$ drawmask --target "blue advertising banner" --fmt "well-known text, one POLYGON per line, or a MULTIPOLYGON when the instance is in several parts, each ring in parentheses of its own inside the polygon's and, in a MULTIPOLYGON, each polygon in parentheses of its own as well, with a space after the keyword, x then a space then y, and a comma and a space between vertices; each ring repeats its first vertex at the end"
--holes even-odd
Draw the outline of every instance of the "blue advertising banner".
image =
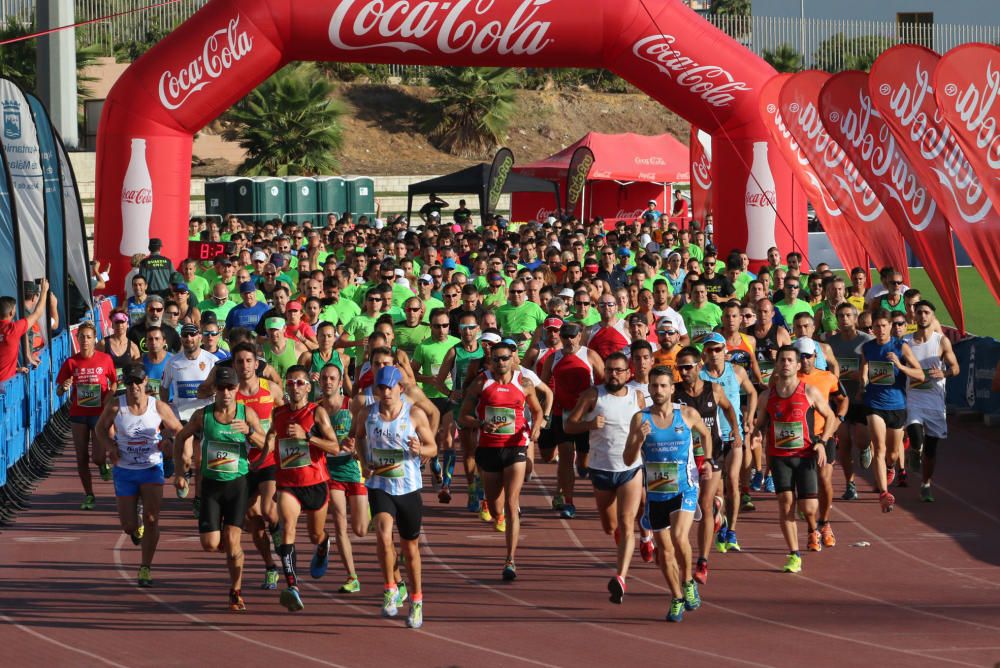
POLYGON ((960 410, 969 410, 989 414, 1000 414, 1000 394, 991 392, 991 383, 1000 359, 1000 341, 987 337, 975 337, 960 342, 954 345, 954 351, 959 363, 960 371, 959 375, 948 380, 946 388, 946 399, 948 406, 960 410))
POLYGON ((9 175, 6 166, 6 158, 0 151, 0 296, 7 296, 14 297, 17 301, 20 308, 22 292, 15 287, 20 285, 19 272, 19 257, 15 234, 14 214, 10 196, 9 175))

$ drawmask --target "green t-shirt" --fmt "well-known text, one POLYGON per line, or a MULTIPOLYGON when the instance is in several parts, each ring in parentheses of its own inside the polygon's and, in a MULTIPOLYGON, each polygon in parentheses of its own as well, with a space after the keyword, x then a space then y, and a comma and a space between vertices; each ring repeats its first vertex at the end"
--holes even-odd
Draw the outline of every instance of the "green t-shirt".
POLYGON ((686 303, 679 311, 692 343, 697 344, 708 334, 721 324, 722 310, 719 306, 711 302, 707 302, 700 308, 696 308, 693 303, 686 303))
MULTIPOLYGON (((248 470, 247 443, 247 436, 234 430, 231 425, 218 422, 214 416, 214 404, 206 407, 203 412, 203 435, 201 443, 201 471, 203 478, 218 481, 231 481, 247 474, 248 470)), ((246 416, 245 404, 238 403, 234 420, 245 420, 246 416)))
POLYGON ((210 298, 199 302, 197 306, 199 311, 203 314, 207 312, 212 312, 216 314, 220 328, 224 327, 227 314, 237 305, 232 301, 227 299, 222 305, 216 304, 214 300, 210 298))
POLYGON ((319 321, 327 322, 335 326, 341 322, 340 317, 336 309, 333 305, 324 307, 320 312, 319 317, 319 321))
POLYGON ((575 312, 568 317, 568 321, 580 324, 585 327, 589 327, 599 322, 600 320, 600 315, 596 308, 591 307, 588 311, 587 316, 581 319, 577 316, 575 312))
POLYGON ((547 316, 544 310, 534 302, 527 301, 516 307, 509 303, 502 304, 496 311, 497 322, 503 334, 517 340, 519 355, 524 355, 530 342, 531 336, 538 327, 543 323, 547 316))
POLYGON ((296 364, 299 356, 296 352, 294 344, 290 339, 286 339, 284 350, 280 353, 275 352, 269 342, 265 342, 262 346, 263 356, 267 363, 271 365, 277 372, 282 379, 284 379, 288 369, 296 364))
MULTIPOLYGON (((350 340, 360 341, 371 335, 374 330, 378 315, 374 318, 363 313, 354 317, 345 323, 344 330, 347 334, 350 340)), ((350 349, 349 355, 353 358, 356 364, 360 364, 364 353, 364 346, 360 345, 350 349)))
POLYGON ((429 323, 430 313, 437 308, 444 308, 444 302, 437 298, 432 296, 422 300, 424 305, 424 312, 422 322, 426 324, 429 323))
POLYGON ((342 296, 336 303, 326 307, 326 309, 333 309, 336 313, 338 317, 338 321, 345 324, 355 317, 362 313, 362 309, 354 302, 342 296))
POLYGON ((824 333, 835 333, 838 329, 838 325, 835 311, 830 308, 825 299, 814 307, 813 313, 817 326, 819 332, 824 333))
POLYGON ((799 313, 804 312, 813 315, 813 307, 807 302, 797 298, 793 303, 789 304, 784 300, 774 303, 775 308, 780 312, 789 330, 791 330, 794 321, 794 317, 799 313))
MULTIPOLYGON (((701 263, 704 257, 704 251, 698 246, 694 244, 688 244, 687 249, 690 258, 695 258, 701 263)), ((679 253, 683 252, 680 246, 678 246, 673 249, 679 253)))
POLYGON ((503 305, 507 304, 509 299, 507 292, 504 288, 499 291, 494 293, 488 290, 482 294, 483 296, 483 307, 490 310, 496 310, 503 305))
POLYGON ((419 324, 414 327, 409 327, 404 323, 394 327, 396 345, 403 350, 412 358, 415 350, 417 346, 429 338, 431 334, 431 328, 426 324, 419 324))
POLYGON ((192 303, 198 304, 205 299, 210 293, 211 288, 207 280, 196 274, 190 281, 185 280, 192 297, 192 303))
MULTIPOLYGON (((436 376, 448 351, 461 341, 457 337, 449 336, 443 341, 426 340, 417 346, 412 359, 419 369, 422 375, 431 376, 436 376)), ((440 392, 431 383, 421 383, 422 389, 429 399, 444 398, 448 396, 440 392)), ((446 386, 451 387, 451 379, 446 379, 446 386)))

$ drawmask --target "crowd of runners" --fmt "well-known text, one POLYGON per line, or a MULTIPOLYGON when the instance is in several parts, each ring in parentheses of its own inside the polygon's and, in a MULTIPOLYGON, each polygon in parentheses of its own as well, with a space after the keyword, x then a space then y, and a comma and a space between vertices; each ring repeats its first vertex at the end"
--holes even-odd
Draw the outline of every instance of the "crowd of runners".
POLYGON ((833 548, 834 464, 839 464, 847 489, 839 499, 849 503, 864 493, 855 469, 871 467, 881 510, 892 511, 898 489, 919 478, 919 498, 930 503, 937 447, 947 436, 944 379, 958 373, 957 361, 929 303, 888 266, 873 287, 862 267, 843 277, 822 264, 807 271, 799 254, 770 251, 767 264, 752 272, 748 256, 736 249, 721 259, 697 222, 678 230, 651 205, 640 221, 607 229, 602 220, 555 219, 515 227, 497 216, 480 226, 466 213, 445 224, 432 206, 420 230, 400 219, 329 218, 326 226, 191 220, 191 238, 223 242, 225 253, 207 261, 162 262, 157 239, 122 287, 127 293, 102 340, 89 322, 77 329, 80 350, 58 371, 58 392, 67 394, 85 511, 96 508, 91 463, 113 485, 122 529, 141 550, 138 586, 151 587, 164 485, 190 504, 203 550, 226 555, 230 610, 244 610, 244 571, 262 566, 261 588, 280 591, 280 603, 292 612, 304 608, 296 546, 300 515, 310 542, 309 577, 324 577, 334 549, 343 569, 343 595, 361 591, 356 559, 376 557, 383 578, 383 615, 393 617, 408 600, 408 626, 420 628, 424 615, 419 540, 424 514, 421 491, 430 482, 440 504, 465 503, 471 519, 506 535, 505 553, 495 554, 500 579, 516 581, 522 488, 538 461, 556 464, 552 516, 572 521, 580 510, 580 486, 587 486, 617 561, 607 585, 611 603, 622 604, 637 543, 642 561, 657 564, 672 594, 666 618, 674 622, 701 605, 699 586, 708 583, 710 556, 742 551, 737 524, 763 494, 775 494, 787 553, 783 571, 800 572, 804 553, 833 548), (377 554, 355 555, 350 540, 375 534, 377 554), (254 555, 244 555, 242 532, 249 531, 254 555), (805 521, 807 548, 799 549, 799 521, 805 521))

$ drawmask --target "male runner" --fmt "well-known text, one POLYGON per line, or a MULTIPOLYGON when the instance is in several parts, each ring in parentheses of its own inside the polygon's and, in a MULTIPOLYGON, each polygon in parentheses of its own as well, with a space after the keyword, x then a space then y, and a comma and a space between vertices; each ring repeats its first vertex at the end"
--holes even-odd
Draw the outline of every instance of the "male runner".
POLYGON ((187 486, 186 472, 192 464, 192 449, 187 444, 190 437, 201 434, 197 460, 200 468, 201 502, 198 523, 201 546, 207 552, 225 552, 230 576, 229 606, 231 611, 246 611, 246 605, 241 595, 244 555, 240 545, 248 502, 247 473, 249 469, 248 446, 262 447, 266 433, 254 410, 237 401, 239 377, 233 368, 220 368, 215 375, 216 396, 214 402, 195 413, 176 439, 175 461, 180 463, 173 482, 179 490, 187 486))
POLYGON ((612 293, 606 293, 597 298, 597 306, 600 317, 600 322, 592 327, 587 338, 587 346, 598 354, 602 359, 606 359, 613 352, 626 350, 631 341, 626 322, 619 317, 617 303, 612 293))
POLYGON ((475 455, 477 468, 480 473, 489 510, 499 523, 507 519, 505 535, 507 553, 502 577, 506 582, 516 579, 515 554, 519 537, 520 521, 519 496, 525 477, 528 446, 529 439, 536 440, 542 424, 542 408, 533 383, 522 375, 515 367, 515 346, 502 342, 493 346, 490 357, 490 371, 478 377, 468 388, 461 410, 461 424, 468 429, 480 429, 479 440, 475 455), (526 407, 532 414, 530 432, 525 412, 526 407), (498 499, 503 495, 504 506, 499 508, 498 499))
POLYGON ((831 411, 828 400, 815 389, 802 382, 797 375, 801 366, 798 350, 791 346, 782 346, 778 352, 771 385, 763 394, 757 408, 755 430, 766 434, 770 469, 773 475, 778 499, 779 523, 789 551, 783 572, 799 573, 803 567, 799 551, 795 512, 796 499, 800 510, 806 518, 809 534, 813 535, 816 530, 817 500, 818 492, 817 467, 826 465, 826 450, 839 422, 831 411), (823 432, 816 438, 811 432, 810 411, 820 413, 825 420, 823 432))
MULTIPOLYGON (((658 562, 673 597, 667 616, 668 621, 681 622, 685 609, 693 610, 701 606, 697 585, 691 577, 690 546, 688 536, 698 498, 697 472, 693 453, 692 432, 696 432, 702 443, 710 442, 711 434, 694 409, 681 406, 675 408, 672 402, 673 374, 665 368, 656 367, 650 372, 649 385, 652 405, 633 416, 622 461, 628 466, 637 461, 641 450, 647 498, 645 520, 653 531, 659 554, 658 562)), ((700 468, 706 475, 711 465, 706 460, 700 468)))
POLYGON ((646 406, 642 394, 626 385, 630 370, 628 360, 622 352, 614 352, 605 359, 605 380, 603 385, 589 388, 582 393, 576 405, 563 422, 566 433, 590 432, 591 457, 590 462, 590 477, 602 526, 606 534, 614 536, 617 547, 617 574, 607 583, 611 602, 621 604, 626 588, 626 579, 635 545, 634 526, 642 495, 641 490, 640 462, 625 466, 622 458, 632 417, 646 406))
POLYGON ((422 516, 420 460, 437 455, 437 445, 426 412, 402 396, 402 372, 396 367, 384 366, 375 373, 377 403, 366 407, 355 422, 352 431, 357 449, 366 465, 369 502, 377 534, 378 557, 385 585, 382 610, 383 616, 393 617, 408 596, 399 571, 397 555, 392 539, 393 525, 398 525, 401 550, 405 557, 413 591, 407 624, 412 628, 420 628, 423 623, 422 573, 419 546, 422 516))

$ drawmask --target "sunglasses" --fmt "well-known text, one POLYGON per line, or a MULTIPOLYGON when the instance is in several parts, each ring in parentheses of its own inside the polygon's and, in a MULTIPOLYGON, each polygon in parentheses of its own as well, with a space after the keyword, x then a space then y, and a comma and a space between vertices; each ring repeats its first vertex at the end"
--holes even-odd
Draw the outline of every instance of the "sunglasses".
POLYGON ((814 354, 806 353, 800 353, 800 357, 804 359, 811 359, 816 356, 814 354))
POLYGON ((799 289, 801 285, 792 283, 787 283, 786 282, 785 287, 789 289, 799 289))
POLYGON ((492 359, 495 362, 504 362, 508 361, 512 359, 512 355, 508 355, 504 356, 493 356, 492 359))
POLYGON ((479 328, 477 324, 471 324, 465 323, 467 324, 460 324, 459 327, 462 330, 467 330, 479 328))
POLYGON ((709 353, 716 354, 721 353, 725 351, 725 347, 721 347, 715 346, 717 347, 704 347, 704 351, 709 353))
POLYGON ((165 313, 165 315, 173 317, 179 317, 179 315, 180 315, 178 311, 170 311, 165 313))
MULTIPOLYGON (((662 335, 672 336, 676 334, 677 334, 676 330, 658 330, 657 334, 662 335)), ((640 323, 635 323, 638 324, 640 323)))
POLYGON ((285 385, 289 387, 301 387, 309 385, 309 381, 301 379, 289 379, 285 381, 285 385))
POLYGON ((598 307, 602 307, 611 308, 617 306, 616 302, 598 302, 598 307))
POLYGON ((575 301, 574 304, 578 306, 589 305, 592 303, 588 301, 575 301))
POLYGON ((151 307, 147 309, 149 310, 148 311, 156 313, 159 313, 165 311, 163 307, 158 308, 152 307, 151 307))
POLYGON ((367 300, 369 302, 381 302, 384 300, 380 297, 368 297, 367 300))
POLYGON ((679 364, 674 367, 681 371, 688 371, 696 368, 698 366, 694 364, 679 364))
POLYGON ((898 286, 902 284, 902 282, 900 281, 889 281, 888 284, 891 285, 898 286))
POLYGON ((409 307, 405 309, 405 311, 413 313, 420 312, 421 308, 419 307, 409 307))
POLYGON ((221 333, 218 331, 203 331, 200 333, 204 336, 208 336, 212 337, 217 336, 221 333))
POLYGON ((233 391, 237 390, 238 386, 236 385, 216 385, 216 389, 223 391, 233 391))
POLYGON ((267 277, 276 277, 277 274, 274 272, 266 272, 263 274, 267 277))
POLYGON ((523 289, 519 289, 515 290, 510 290, 510 293, 513 294, 521 294, 525 293, 525 290, 523 289))
POLYGON ((608 367, 607 370, 610 373, 628 373, 629 369, 627 368, 616 368, 608 367))
POLYGON ((140 385, 146 380, 144 379, 138 379, 130 378, 125 380, 126 384, 129 385, 140 385))
POLYGON ((904 321, 895 321, 891 324, 894 326, 906 326, 907 323, 904 321))
POLYGON ((185 338, 192 338, 197 336, 201 333, 199 332, 188 332, 181 335, 185 338))
POLYGON ((432 324, 432 327, 436 329, 445 329, 449 328, 450 324, 448 323, 435 323, 437 324, 432 324))

